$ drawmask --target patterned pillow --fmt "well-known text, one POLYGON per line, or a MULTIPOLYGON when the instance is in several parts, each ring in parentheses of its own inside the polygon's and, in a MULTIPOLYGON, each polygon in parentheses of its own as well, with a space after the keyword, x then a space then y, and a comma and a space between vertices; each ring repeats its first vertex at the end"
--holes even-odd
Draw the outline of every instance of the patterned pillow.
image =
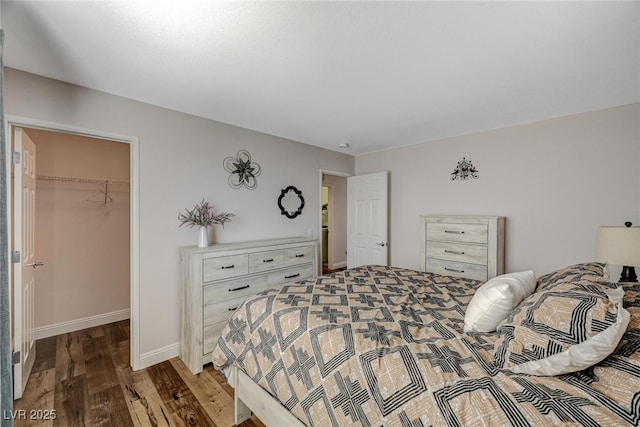
POLYGON ((549 288, 533 294, 524 301, 497 329, 501 336, 497 343, 494 362, 496 367, 508 369, 515 373, 547 376, 579 371, 599 362, 613 352, 625 331, 629 322, 629 313, 623 307, 622 303, 624 292, 622 288, 612 288, 584 278, 576 282, 560 282, 549 288))
POLYGON ((586 278, 589 279, 593 279, 608 280, 605 263, 593 262, 575 264, 542 276, 538 278, 536 291, 540 291, 561 282, 575 282, 586 278))

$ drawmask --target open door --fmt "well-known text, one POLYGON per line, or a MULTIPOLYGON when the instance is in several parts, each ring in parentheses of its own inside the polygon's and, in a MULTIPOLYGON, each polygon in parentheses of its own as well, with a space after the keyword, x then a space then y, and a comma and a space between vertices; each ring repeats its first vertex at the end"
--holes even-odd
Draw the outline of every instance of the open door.
POLYGON ((13 127, 13 134, 13 208, 13 304, 12 308, 13 328, 14 376, 14 398, 21 398, 35 360, 34 305, 35 279, 35 268, 43 264, 35 261, 35 204, 36 182, 36 146, 20 127, 13 127))
POLYGON ((380 172, 370 174, 347 177, 348 188, 347 192, 348 220, 348 242, 347 267, 351 268, 367 264, 388 265, 388 172, 380 172))

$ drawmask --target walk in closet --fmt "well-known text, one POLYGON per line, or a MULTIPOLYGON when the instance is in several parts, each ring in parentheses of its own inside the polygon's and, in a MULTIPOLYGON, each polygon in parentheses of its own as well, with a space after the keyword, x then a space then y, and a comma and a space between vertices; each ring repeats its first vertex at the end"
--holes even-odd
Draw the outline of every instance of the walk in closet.
POLYGON ((36 338, 46 337, 128 318, 130 303, 130 164, 128 144, 76 135, 35 129, 24 129, 36 146, 36 257, 43 265, 36 269, 35 302, 35 326, 36 338))

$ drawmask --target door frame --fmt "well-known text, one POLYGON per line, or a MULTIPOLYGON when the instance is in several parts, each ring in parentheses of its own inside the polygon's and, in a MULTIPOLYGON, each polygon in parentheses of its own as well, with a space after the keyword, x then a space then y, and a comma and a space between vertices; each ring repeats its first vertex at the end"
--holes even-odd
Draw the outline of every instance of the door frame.
MULTIPOLYGON (((317 232, 320 249, 317 256, 318 274, 321 275, 322 273, 322 206, 322 199, 323 175, 329 175, 348 178, 347 177, 353 176, 353 174, 341 172, 332 171, 320 168, 319 170, 318 199, 318 205, 320 208, 318 212, 318 227, 317 232)), ((347 221, 348 223, 348 216, 347 221)))
MULTIPOLYGON (((36 119, 12 115, 5 115, 4 124, 8 142, 6 146, 7 155, 6 176, 7 182, 11 182, 13 131, 13 127, 32 128, 48 131, 70 134, 130 144, 130 150, 130 283, 130 363, 134 371, 140 369, 140 316, 139 247, 139 225, 140 221, 139 194, 139 138, 132 136, 107 132, 58 123, 49 122, 36 119)), ((12 218, 11 214, 13 209, 12 199, 13 189, 7 195, 7 212, 8 218, 12 218)), ((12 233, 8 233, 6 243, 10 253, 12 249, 11 240, 12 233)), ((13 283, 11 269, 9 269, 9 284, 13 283)), ((12 290, 10 285, 10 299, 12 290)), ((13 328, 13 322, 10 327, 13 328)))

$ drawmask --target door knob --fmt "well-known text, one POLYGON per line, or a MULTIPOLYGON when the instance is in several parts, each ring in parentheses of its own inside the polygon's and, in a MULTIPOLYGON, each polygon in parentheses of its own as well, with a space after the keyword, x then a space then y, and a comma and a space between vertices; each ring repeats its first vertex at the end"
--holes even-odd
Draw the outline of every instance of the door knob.
POLYGON ((35 268, 34 269, 38 267, 46 265, 43 263, 45 262, 34 262, 36 263, 25 264, 25 266, 31 267, 35 268))
POLYGON ((381 243, 376 243, 376 245, 384 247, 385 245, 386 247, 386 242, 379 242, 381 243))

